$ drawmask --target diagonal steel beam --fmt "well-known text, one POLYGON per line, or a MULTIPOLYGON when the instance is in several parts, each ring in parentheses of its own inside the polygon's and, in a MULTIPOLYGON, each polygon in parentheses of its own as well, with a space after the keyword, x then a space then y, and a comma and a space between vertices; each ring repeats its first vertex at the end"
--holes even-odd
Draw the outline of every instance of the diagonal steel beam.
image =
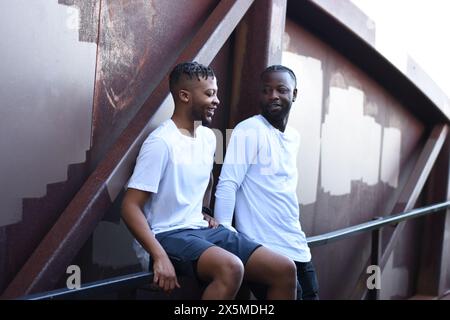
MULTIPOLYGON (((391 213, 396 213, 411 210, 414 206, 421 192, 433 166, 446 139, 449 127, 445 124, 436 124, 433 129, 421 152, 419 157, 410 175, 401 192, 391 213)), ((396 243, 404 228, 406 222, 400 222, 397 226, 390 238, 388 243, 381 257, 379 267, 383 270, 394 248, 396 243)), ((366 282, 368 276, 364 267, 359 277, 352 297, 364 299, 367 293, 366 282)), ((365 266, 370 265, 370 259, 368 259, 365 266)))
MULTIPOLYGON (((1 298, 8 299, 43 291, 53 289, 57 282, 82 246, 94 230, 106 211, 115 199, 131 173, 131 169, 140 146, 149 132, 148 121, 158 108, 166 103, 170 103, 167 74, 157 87, 150 95, 139 111, 98 166, 78 192, 52 228, 44 238, 4 292, 1 298)), ((209 64, 221 48, 250 7, 254 0, 221 0, 190 43, 179 56, 176 63, 191 60, 196 60, 204 64, 209 64)))
POLYGON ((269 65, 281 63, 283 44, 282 44, 285 27, 287 0, 258 0, 237 27, 235 32, 234 53, 233 74, 228 128, 234 128, 237 123, 249 117, 259 113, 260 109, 259 102, 259 90, 258 86, 260 73, 269 65))
MULTIPOLYGON (((413 209, 435 162, 444 143, 448 132, 448 126, 445 124, 437 124, 433 129, 405 186, 402 191, 396 204, 394 207, 393 212, 403 212, 413 209)), ((382 255, 380 262, 381 271, 384 268, 406 223, 407 222, 402 222, 397 225, 382 255)))
MULTIPOLYGON (((437 286, 437 292, 439 296, 446 295, 446 291, 448 293, 449 285, 447 281, 450 277, 450 267, 448 262, 450 259, 450 210, 447 209, 447 212, 445 216, 445 223, 443 227, 444 233, 442 241, 442 248, 440 253, 441 255, 438 270, 439 275, 440 275, 437 286)), ((450 195, 448 191, 447 195, 447 199, 450 199, 450 195)))
MULTIPOLYGON (((445 214, 425 218, 419 267, 417 284, 416 285, 416 294, 432 296, 440 296, 445 292, 446 286, 446 280, 449 279, 448 269, 448 261, 450 261, 449 239, 450 235, 450 208, 448 208, 445 214)), ((450 172, 449 168, 450 158, 450 142, 447 135, 446 141, 427 182, 427 194, 425 198, 429 203, 439 202, 445 199, 450 199, 450 184, 449 176, 450 172)))

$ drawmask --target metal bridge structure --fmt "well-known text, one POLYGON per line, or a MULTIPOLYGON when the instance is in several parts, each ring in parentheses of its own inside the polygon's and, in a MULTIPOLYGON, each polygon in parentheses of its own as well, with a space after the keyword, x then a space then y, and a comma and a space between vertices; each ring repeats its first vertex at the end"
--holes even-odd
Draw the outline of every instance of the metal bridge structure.
MULTIPOLYGON (((225 152, 227 129, 232 129, 240 121, 258 113, 258 79, 262 70, 270 64, 285 64, 297 74, 299 94, 290 114, 289 124, 301 134, 301 145, 298 159, 299 179, 298 192, 302 226, 309 239, 323 299, 363 299, 371 296, 366 287, 368 265, 376 263, 381 269, 381 287, 374 298, 385 299, 437 298, 446 294, 450 288, 449 143, 450 100, 412 58, 401 68, 375 47, 376 28, 367 16, 349 1, 313 0, 147 0, 126 1, 106 0, 46 0, 26 1, 7 0, 0 4, 2 47, 9 48, 1 53, 0 172, 2 190, 0 201, 0 299, 17 299, 65 288, 68 266, 80 266, 83 283, 110 283, 107 279, 122 278, 133 282, 142 269, 132 249, 133 238, 120 218, 120 206, 124 190, 142 142, 159 123, 170 117, 173 107, 168 86, 168 74, 177 62, 192 60, 212 66, 218 79, 220 105, 211 126, 223 134, 223 148, 217 152, 225 152), (415 212, 419 207, 437 214, 416 214, 413 219, 390 220, 395 214, 415 212), (351 238, 344 235, 351 228, 351 238)), ((213 174, 218 177, 221 165, 217 162, 213 174)), ((140 279, 148 279, 152 274, 145 271, 140 279)))

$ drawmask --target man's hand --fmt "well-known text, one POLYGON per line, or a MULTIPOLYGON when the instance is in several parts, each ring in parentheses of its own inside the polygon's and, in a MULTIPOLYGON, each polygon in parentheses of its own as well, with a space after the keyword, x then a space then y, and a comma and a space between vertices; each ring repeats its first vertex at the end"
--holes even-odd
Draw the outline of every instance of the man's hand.
POLYGON ((153 268, 154 276, 152 281, 167 293, 169 294, 175 287, 180 288, 176 275, 175 270, 170 260, 167 255, 162 257, 154 259, 153 268))
POLYGON ((210 228, 217 228, 219 225, 218 221, 214 218, 208 214, 203 212, 204 220, 208 221, 209 227, 210 228))

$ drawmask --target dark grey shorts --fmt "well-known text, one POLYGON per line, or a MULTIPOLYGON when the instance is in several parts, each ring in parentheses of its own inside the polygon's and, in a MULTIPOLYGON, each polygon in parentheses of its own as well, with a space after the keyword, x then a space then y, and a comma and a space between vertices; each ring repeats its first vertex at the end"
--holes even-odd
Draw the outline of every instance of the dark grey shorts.
POLYGON ((210 247, 215 245, 228 251, 239 257, 243 263, 245 265, 252 253, 261 245, 251 240, 243 234, 233 232, 221 225, 214 229, 210 228, 194 229, 182 229, 169 231, 157 234, 156 238, 165 250, 169 257, 173 260, 182 262, 198 260, 201 254, 210 247))

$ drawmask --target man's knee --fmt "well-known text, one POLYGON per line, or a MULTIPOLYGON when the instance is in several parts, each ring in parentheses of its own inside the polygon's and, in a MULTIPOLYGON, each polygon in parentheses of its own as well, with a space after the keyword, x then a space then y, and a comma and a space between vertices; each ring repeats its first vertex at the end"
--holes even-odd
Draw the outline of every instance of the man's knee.
POLYGON ((279 259, 277 266, 277 271, 281 277, 285 279, 287 281, 296 284, 297 274, 297 269, 295 263, 290 259, 286 257, 284 257, 279 259))
POLYGON ((295 263, 290 259, 282 255, 278 255, 272 262, 272 264, 270 268, 269 285, 273 285, 287 287, 292 287, 292 290, 294 290, 296 286, 297 280, 297 269, 295 263))
POLYGON ((244 274, 244 267, 242 261, 237 257, 228 257, 224 262, 220 264, 219 272, 219 276, 228 280, 237 280, 241 282, 243 278, 244 274))
POLYGON ((207 281, 218 280, 224 283, 241 283, 244 273, 244 267, 242 261, 236 256, 217 247, 210 247, 200 258, 197 265, 197 270, 201 278, 207 281))

